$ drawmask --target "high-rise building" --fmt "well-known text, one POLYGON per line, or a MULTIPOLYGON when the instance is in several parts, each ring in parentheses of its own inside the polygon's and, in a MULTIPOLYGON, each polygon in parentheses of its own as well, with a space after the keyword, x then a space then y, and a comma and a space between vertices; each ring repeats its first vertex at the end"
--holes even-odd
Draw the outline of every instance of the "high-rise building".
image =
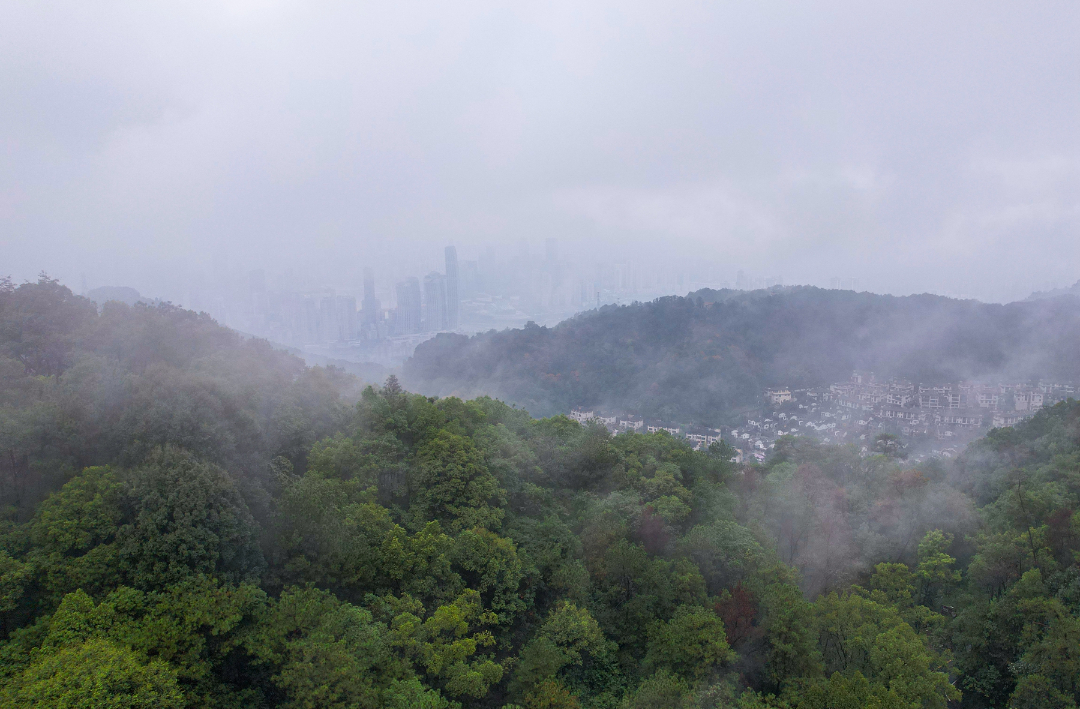
POLYGON ((379 319, 381 305, 379 301, 375 296, 374 279, 371 268, 364 268, 364 292, 362 304, 362 322, 366 325, 374 325, 379 319))
POLYGON ((546 263, 553 264, 557 261, 557 240, 554 238, 547 238, 545 242, 545 249, 546 263))
POLYGON ((396 321, 399 334, 415 334, 421 331, 422 300, 419 280, 413 276, 396 285, 397 301, 396 321))
POLYGON ((448 316, 446 278, 442 273, 432 272, 424 278, 424 332, 433 332, 448 329, 448 316))
POLYGON ((445 246, 445 254, 446 274, 445 279, 446 301, 446 328, 452 329, 457 327, 459 322, 460 295, 459 286, 458 262, 455 245, 445 246))
POLYGON ((317 326, 317 337, 316 341, 324 343, 333 342, 346 342, 355 338, 355 330, 356 302, 354 297, 329 295, 321 298, 318 305, 317 326))

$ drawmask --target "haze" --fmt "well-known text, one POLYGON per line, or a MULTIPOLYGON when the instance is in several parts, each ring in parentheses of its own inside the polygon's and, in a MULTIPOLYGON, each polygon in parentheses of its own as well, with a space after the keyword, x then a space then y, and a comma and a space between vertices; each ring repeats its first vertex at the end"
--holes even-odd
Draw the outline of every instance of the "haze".
POLYGON ((212 269, 289 273, 304 283, 359 284, 362 267, 374 267, 380 288, 439 267, 447 243, 469 260, 488 247, 542 254, 546 238, 556 238, 562 258, 588 265, 621 260, 647 268, 693 269, 704 263, 730 281, 738 271, 824 286, 834 278, 858 278, 862 288, 885 293, 938 292, 1003 302, 1080 279, 1080 2, 1034 3, 490 3, 4 3, 0 42, 0 274, 30 280, 42 269, 74 286, 129 285, 150 296, 182 299, 188 280, 212 269))

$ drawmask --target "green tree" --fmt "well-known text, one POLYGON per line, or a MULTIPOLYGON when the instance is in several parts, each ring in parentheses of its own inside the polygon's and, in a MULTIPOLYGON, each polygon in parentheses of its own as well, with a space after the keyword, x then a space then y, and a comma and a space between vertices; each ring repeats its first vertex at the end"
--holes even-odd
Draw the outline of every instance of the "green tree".
POLYGON ((958 584, 961 578, 960 572, 953 568, 956 560, 946 553, 952 542, 954 536, 937 530, 928 531, 917 547, 919 562, 914 576, 919 585, 919 597, 921 602, 928 605, 934 602, 958 584))
POLYGON ((539 685, 548 680, 557 680, 564 669, 573 666, 581 667, 594 656, 606 655, 610 650, 599 625, 587 610, 564 601, 551 610, 540 629, 522 650, 511 687, 512 692, 521 693, 539 685))
POLYGON ((6 551, 0 549, 0 637, 6 635, 8 629, 6 620, 10 613, 17 608, 32 574, 29 565, 11 557, 6 551))
POLYGON ((333 591, 344 599, 360 602, 366 593, 386 592, 394 579, 405 572, 405 530, 393 522, 388 510, 373 501, 371 493, 339 479, 310 473, 305 476, 286 480, 282 487, 275 521, 276 541, 275 575, 285 584, 313 584, 333 591))
POLYGON ((340 601, 327 592, 313 589, 287 589, 270 607, 246 640, 246 646, 255 663, 271 669, 270 681, 282 695, 281 706, 292 709, 380 708, 386 706, 407 706, 406 700, 415 706, 444 707, 445 703, 436 694, 417 685, 410 666, 392 650, 392 639, 385 625, 374 620, 370 612, 340 601))
POLYGON ((462 531, 454 541, 453 559, 455 568, 469 587, 479 592, 484 605, 498 615, 500 623, 509 624, 516 614, 525 609, 529 600, 521 587, 525 572, 513 541, 482 528, 462 531))
POLYGON ((951 701, 958 701, 961 695, 943 671, 944 659, 929 648, 925 639, 917 634, 903 619, 898 608, 871 600, 856 594, 842 594, 831 593, 818 599, 814 605, 819 634, 819 645, 828 675, 837 672, 851 678, 857 671, 873 685, 879 685, 909 705, 944 708, 951 701))
POLYGON ((479 527, 486 528, 498 528, 505 514, 501 506, 505 501, 505 494, 485 465, 482 455, 469 439, 443 430, 439 432, 418 451, 417 460, 418 467, 415 499, 410 512, 419 523, 437 519, 453 532, 479 527))
POLYGON ((257 581, 264 565, 259 547, 257 526, 231 478, 219 467, 199 461, 189 453, 169 446, 153 453, 142 467, 133 472, 126 494, 134 509, 131 521, 118 531, 117 542, 120 564, 131 584, 140 588, 161 588, 199 573, 217 576, 226 581, 235 583, 257 581))
POLYGON ((429 617, 423 618, 424 610, 422 605, 406 597, 397 602, 399 612, 395 613, 391 625, 391 641, 429 680, 451 696, 483 697, 492 685, 500 681, 504 672, 503 667, 479 651, 494 645, 495 639, 490 631, 482 629, 497 622, 494 614, 482 608, 479 593, 472 589, 464 591, 452 604, 439 606, 429 617))
POLYGON ((51 653, 63 648, 101 638, 133 654, 144 664, 152 659, 167 662, 192 706, 231 707, 240 705, 240 695, 220 678, 219 671, 224 662, 235 658, 242 631, 251 624, 265 602, 264 594, 252 586, 230 587, 206 577, 195 577, 163 591, 145 592, 126 587, 117 588, 98 603, 81 590, 66 595, 54 614, 41 625, 44 631, 36 641, 40 645, 31 654, 51 653))
POLYGON ((158 661, 140 662, 132 651, 100 638, 61 647, 41 655, 2 692, 4 706, 14 709, 181 709, 185 704, 175 674, 166 663, 158 661))
POLYGON ((690 684, 683 678, 665 670, 661 670, 655 674, 643 680, 637 688, 626 696, 620 705, 620 709, 692 709, 693 694, 690 684))
POLYGON ((94 467, 86 469, 41 503, 27 528, 31 548, 28 557, 45 594, 41 600, 47 605, 54 605, 67 593, 80 588, 94 595, 101 595, 109 587, 117 583, 120 573, 120 563, 116 537, 118 528, 129 519, 125 513, 125 497, 123 485, 114 471, 108 467, 94 467))
POLYGON ((1008 706, 1012 709, 1075 709, 1077 705, 1075 699, 1061 692, 1053 682, 1044 676, 1036 674, 1030 674, 1022 677, 1017 683, 1016 688, 1010 697, 1008 706))
POLYGON ((822 668, 822 658, 817 646, 817 637, 812 606, 804 600, 798 588, 790 584, 777 583, 767 587, 761 597, 762 623, 766 644, 766 670, 769 683, 775 688, 783 687, 788 681, 802 677, 813 677, 821 674, 822 668))
POLYGON ((652 668, 666 668, 683 677, 694 680, 699 680, 715 672, 718 668, 735 660, 738 655, 728 647, 723 621, 713 612, 700 607, 683 605, 679 607, 670 621, 654 623, 649 632, 649 649, 645 659, 645 666, 652 668))
POLYGON ((545 680, 532 689, 525 697, 523 701, 523 709, 579 709, 581 705, 576 696, 558 680, 545 680))
POLYGON ((22 363, 29 375, 58 376, 70 365, 77 338, 97 317, 96 307, 89 300, 75 295, 58 281, 42 273, 36 283, 25 283, 16 288, 0 290, 0 346, 22 363))

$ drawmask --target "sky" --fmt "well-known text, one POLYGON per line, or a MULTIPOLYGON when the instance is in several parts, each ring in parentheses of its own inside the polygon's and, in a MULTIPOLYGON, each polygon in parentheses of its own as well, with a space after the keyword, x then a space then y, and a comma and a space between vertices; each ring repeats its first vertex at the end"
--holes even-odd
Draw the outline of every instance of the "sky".
POLYGON ((832 277, 858 277, 862 288, 887 293, 938 292, 1004 302, 1080 280, 1080 1, 1006 2, 606 2, 183 2, 3 2, 0 30, 0 274, 30 280, 43 270, 71 284, 132 285, 147 294, 196 273, 258 268, 338 281, 368 265, 380 272, 427 269, 450 242, 467 259, 489 244, 504 250, 557 237, 564 257, 583 264, 623 258, 648 265, 713 263, 802 284, 827 285, 832 277))

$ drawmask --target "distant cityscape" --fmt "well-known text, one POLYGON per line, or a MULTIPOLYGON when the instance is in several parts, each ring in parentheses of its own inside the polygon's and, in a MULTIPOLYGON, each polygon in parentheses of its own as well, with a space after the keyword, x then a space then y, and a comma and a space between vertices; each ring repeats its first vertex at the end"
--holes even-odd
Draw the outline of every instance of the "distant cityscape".
MULTIPOLYGON (((683 295, 701 288, 755 290, 786 285, 783 276, 755 274, 720 263, 704 261, 692 264, 640 263, 627 254, 597 254, 594 259, 562 255, 557 238, 546 238, 540 250, 523 241, 509 247, 485 246, 464 259, 454 244, 419 254, 393 268, 343 267, 337 277, 302 278, 291 271, 269 274, 263 269, 242 270, 223 262, 214 262, 209 271, 160 283, 161 291, 146 299, 133 289, 110 286, 90 288, 84 275, 81 292, 102 301, 106 299, 170 301, 194 310, 207 312, 221 323, 236 330, 325 359, 375 363, 387 367, 400 366, 420 343, 440 332, 471 333, 524 326, 529 321, 551 326, 583 311, 605 305, 646 301, 668 295, 683 295)), ((859 276, 828 277, 828 288, 857 291, 867 286, 859 276)))
MULTIPOLYGON (((352 285, 331 287, 323 283, 309 284, 291 273, 268 274, 262 269, 239 271, 223 263, 184 281, 181 291, 154 294, 193 310, 204 311, 228 327, 321 357, 359 362, 372 362, 391 367, 400 365, 421 342, 441 332, 471 333, 526 325, 529 321, 551 326, 580 312, 604 305, 645 301, 705 288, 761 289, 784 284, 782 276, 759 276, 705 261, 689 267, 599 257, 589 263, 560 254, 558 239, 547 238, 538 254, 525 241, 509 248, 484 247, 471 258, 462 258, 454 244, 445 246, 441 253, 416 254, 416 266, 382 270, 359 266, 352 285)), ((81 291, 100 301, 109 299, 154 301, 129 288, 89 287, 84 276, 81 291)), ((833 278, 833 288, 858 288, 857 278, 833 278)))
POLYGON ((735 447, 738 461, 754 459, 763 461, 782 435, 808 436, 826 442, 855 444, 863 455, 872 454, 875 439, 881 434, 895 435, 915 461, 933 457, 953 457, 969 442, 992 428, 1010 427, 1035 414, 1039 409, 1076 396, 1077 386, 1071 383, 1040 382, 1032 384, 963 382, 929 385, 894 379, 880 381, 870 372, 854 372, 850 380, 822 387, 803 389, 778 388, 765 390, 760 411, 747 417, 744 424, 727 428, 706 428, 666 421, 645 419, 633 414, 616 414, 589 408, 576 408, 567 415, 580 423, 596 422, 616 434, 666 431, 673 436, 686 439, 695 449, 703 449, 720 440, 735 447))

